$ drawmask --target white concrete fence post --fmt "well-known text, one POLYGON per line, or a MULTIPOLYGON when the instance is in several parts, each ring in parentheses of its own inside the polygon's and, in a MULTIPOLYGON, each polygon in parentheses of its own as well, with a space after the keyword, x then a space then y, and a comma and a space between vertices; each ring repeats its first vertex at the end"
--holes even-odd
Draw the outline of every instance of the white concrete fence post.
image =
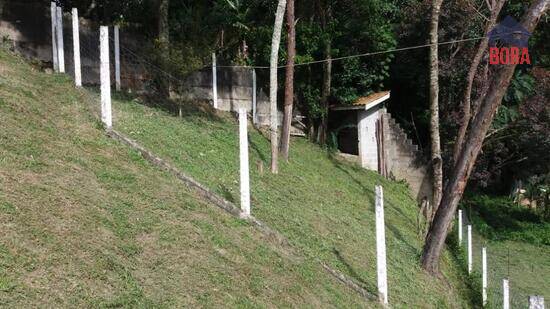
POLYGON ((63 11, 61 7, 57 7, 56 10, 56 15, 57 23, 56 21, 57 43, 58 59, 59 71, 61 73, 65 73, 64 49, 63 32, 63 11))
POLYGON ((503 309, 510 309, 510 305, 509 288, 509 280, 507 279, 503 279, 502 283, 503 293, 503 309))
POLYGON ((252 69, 252 118, 253 124, 256 124, 257 122, 257 86, 256 73, 255 69, 252 69))
POLYGON ((377 254, 377 273, 378 295, 379 301, 386 306, 388 303, 388 293, 387 276, 386 253, 385 234, 384 211, 384 207, 383 190, 382 186, 377 185, 375 188, 376 197, 375 198, 376 238, 377 254))
POLYGON ((529 296, 529 309, 543 309, 545 308, 544 303, 544 298, 543 296, 539 296, 533 295, 535 296, 529 296))
POLYGON ((218 109, 218 102, 217 83, 217 73, 216 54, 212 52, 212 93, 213 105, 214 109, 218 109))
POLYGON ((487 302, 487 287, 488 283, 487 272, 487 254, 486 247, 483 247, 482 250, 482 302, 483 306, 486 306, 487 302))
POLYGON ((55 72, 59 72, 58 54, 57 47, 57 38, 56 40, 57 32, 57 6, 55 2, 51 2, 51 16, 52 38, 52 56, 53 68, 55 72))
POLYGON ((471 225, 468 225, 467 228, 467 250, 468 250, 467 254, 468 274, 471 274, 472 270, 472 229, 471 225))
POLYGON ((239 108, 238 112, 239 118, 239 134, 240 156, 240 180, 241 202, 241 217, 244 218, 250 217, 251 213, 250 208, 250 191, 249 168, 248 140, 247 127, 247 110, 244 108, 239 108))
POLYGON ((458 234, 459 246, 463 245, 462 244, 463 232, 463 223, 462 221, 463 217, 462 213, 462 209, 459 209, 458 212, 458 234))
POLYGON ((109 131, 112 127, 111 94, 110 75, 109 50, 109 32, 107 26, 100 26, 100 66, 101 94, 101 117, 102 121, 106 126, 109 131))
POLYGON ((82 85, 81 62, 80 53, 79 25, 79 21, 78 12, 77 8, 72 8, 72 21, 73 43, 74 67, 75 73, 74 71, 75 77, 75 85, 80 88, 82 85))
POLYGON ((115 64, 115 86, 116 91, 120 91, 121 89, 121 80, 120 59, 120 43, 119 30, 119 26, 115 24, 114 29, 114 42, 115 64))

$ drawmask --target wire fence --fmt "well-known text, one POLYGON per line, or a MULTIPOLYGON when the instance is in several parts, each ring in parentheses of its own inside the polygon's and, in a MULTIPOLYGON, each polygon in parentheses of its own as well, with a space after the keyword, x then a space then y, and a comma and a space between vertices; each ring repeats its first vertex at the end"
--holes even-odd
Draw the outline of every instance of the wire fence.
MULTIPOLYGON (((510 308, 528 308, 528 296, 535 294, 523 289, 514 287, 514 283, 529 277, 536 277, 541 273, 538 265, 518 263, 512 257, 521 254, 515 254, 514 249, 493 246, 484 239, 482 235, 472 229, 472 242, 473 274, 481 274, 481 252, 483 247, 487 247, 488 259, 488 275, 487 302, 490 307, 499 308, 503 307, 503 296, 502 279, 508 278, 510 283, 510 308)), ((180 85, 185 84, 185 77, 164 68, 153 60, 137 51, 129 44, 121 40, 120 47, 121 77, 125 89, 138 92, 157 93, 158 89, 155 79, 159 77, 180 85)), ((84 84, 93 91, 90 93, 96 101, 100 92, 100 68, 99 29, 81 24, 83 30, 80 37, 80 50, 82 62, 82 75, 84 84)), ((65 49, 65 56, 68 74, 74 76, 74 65, 72 48, 73 44, 72 32, 65 29, 63 34, 65 49)), ((337 61, 350 58, 365 57, 386 53, 392 53, 429 47, 433 44, 421 44, 421 45, 357 54, 332 59, 329 61, 337 61)), ((224 162, 214 162, 211 157, 201 154, 211 150, 204 149, 192 158, 196 165, 204 167, 224 164, 224 162)), ((109 38, 111 59, 110 64, 111 72, 115 72, 114 53, 114 40, 110 34, 109 38)), ((437 45, 443 45, 480 40, 487 37, 482 36, 466 39, 441 42, 437 45)), ((219 68, 263 69, 270 68, 267 66, 232 66, 220 65, 219 68)), ((295 64, 295 66, 302 66, 326 63, 328 59, 319 60, 295 64)), ((464 227, 472 224, 470 215, 463 215, 464 227)), ((466 247, 467 238, 466 233, 467 229, 463 229, 464 232, 462 246, 466 247)), ((473 280, 478 280, 478 276, 472 276, 473 280)), ((279 70, 288 66, 278 66, 279 70)), ((238 153, 237 148, 236 144, 234 153, 238 153)), ((211 170, 220 169, 216 167, 211 170)))
POLYGON ((519 249, 511 247, 506 243, 489 242, 474 228, 471 211, 467 212, 463 211, 463 240, 461 246, 464 250, 463 252, 467 255, 468 247, 467 225, 472 226, 472 273, 471 280, 479 280, 479 284, 473 284, 474 287, 482 287, 481 281, 482 271, 482 248, 486 247, 487 257, 487 307, 492 308, 503 308, 503 301, 504 297, 503 288, 503 279, 508 279, 509 285, 509 308, 529 308, 529 296, 540 295, 540 288, 536 291, 531 290, 525 286, 537 287, 537 280, 544 272, 544 265, 538 265, 529 262, 529 256, 519 249))

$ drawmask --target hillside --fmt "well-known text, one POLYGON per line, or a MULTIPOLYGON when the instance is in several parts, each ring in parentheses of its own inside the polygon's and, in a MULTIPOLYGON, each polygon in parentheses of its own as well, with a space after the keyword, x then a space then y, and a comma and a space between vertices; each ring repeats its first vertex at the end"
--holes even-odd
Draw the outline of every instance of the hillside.
MULTIPOLYGON (((375 174, 335 159, 320 148, 301 139, 292 140, 291 163, 281 165, 279 176, 267 172, 269 156, 269 142, 257 131, 250 132, 252 214, 289 238, 290 246, 281 246, 268 241, 256 228, 205 203, 170 175, 151 166, 136 153, 106 136, 97 119, 98 95, 85 90, 75 90, 67 76, 45 74, 5 51, 0 51, 0 191, 0 305, 11 307, 65 307, 88 306, 157 307, 203 306, 262 307, 298 306, 325 307, 376 307, 326 273, 318 260, 347 275, 371 293, 376 292, 373 190, 376 184, 383 184, 385 191, 390 303, 395 307, 464 307, 469 305, 465 287, 461 283, 460 272, 446 253, 443 263, 444 280, 436 280, 423 273, 417 264, 422 244, 416 228, 417 207, 404 184, 387 181, 375 174), (256 167, 260 161, 265 166, 262 174, 256 167)), ((160 108, 147 107, 138 100, 122 97, 114 102, 114 128, 126 134, 226 198, 238 204, 238 146, 236 122, 230 115, 213 112, 208 106, 187 107, 181 119, 160 108)))

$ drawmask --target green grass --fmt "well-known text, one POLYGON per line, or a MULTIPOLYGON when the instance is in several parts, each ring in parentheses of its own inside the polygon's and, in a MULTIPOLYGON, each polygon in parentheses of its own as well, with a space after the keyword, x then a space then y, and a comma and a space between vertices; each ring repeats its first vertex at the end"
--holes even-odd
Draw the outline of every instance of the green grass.
MULTIPOLYGON (((346 274, 370 292, 376 293, 373 191, 376 184, 384 185, 390 304, 395 308, 454 308, 471 306, 461 272, 447 251, 442 258, 442 279, 427 276, 418 265, 422 242, 416 227, 417 206, 404 184, 387 181, 376 174, 333 158, 324 150, 302 139, 292 139, 291 163, 281 163, 279 176, 268 173, 269 143, 259 132, 250 131, 252 214, 289 238, 290 247, 273 244, 252 226, 200 201, 173 177, 152 167, 133 151, 106 137, 97 119, 99 103, 97 94, 74 89, 70 80, 62 75, 48 75, 38 72, 18 58, 0 50, 0 125, 0 222, 3 233, 0 237, 0 306, 15 307, 221 307, 379 307, 375 302, 367 302, 329 276, 320 266, 319 260, 346 274), (263 175, 258 172, 258 164, 265 166, 263 175)), ((137 100, 122 97, 113 102, 115 127, 236 204, 239 200, 237 124, 231 115, 213 112, 208 106, 186 106, 183 118, 178 118, 160 108, 146 107, 137 100)))
MULTIPOLYGON (((390 302, 396 307, 455 307, 466 306, 464 288, 459 282, 459 274, 446 252, 442 262, 445 283, 426 275, 419 266, 422 240, 418 235, 416 226, 417 206, 405 184, 385 180, 375 173, 338 160, 323 149, 301 138, 293 139, 290 156, 290 163, 281 162, 279 175, 269 173, 269 141, 258 131, 249 126, 252 205, 252 214, 285 235, 299 252, 309 259, 318 259, 352 278, 370 292, 376 293, 376 266, 374 216, 374 187, 378 184, 384 185, 387 230, 389 285, 390 302), (263 165, 263 173, 258 169, 263 165)), ((225 198, 239 204, 238 126, 233 116, 227 113, 213 111, 208 105, 187 105, 183 111, 183 117, 179 118, 162 108, 145 106, 140 100, 120 96, 113 102, 114 128, 128 135, 152 151, 211 188, 225 198)))
POLYGON ((0 307, 11 308, 152 307, 336 307, 341 306, 362 307, 366 304, 357 294, 341 285, 323 271, 317 263, 298 254, 291 249, 271 243, 252 226, 204 203, 172 176, 153 167, 128 148, 106 137, 96 117, 95 97, 86 91, 76 91, 66 76, 42 74, 19 58, 0 50, 0 265, 0 307))
POLYGON ((516 205, 507 197, 482 196, 470 197, 462 204, 466 207, 469 220, 473 223, 473 250, 474 268, 477 272, 481 272, 481 247, 486 245, 488 257, 488 299, 492 308, 500 308, 502 300, 502 279, 509 278, 511 300, 513 308, 527 307, 527 299, 529 295, 542 295, 546 298, 550 297, 550 258, 550 224, 531 210, 516 205))

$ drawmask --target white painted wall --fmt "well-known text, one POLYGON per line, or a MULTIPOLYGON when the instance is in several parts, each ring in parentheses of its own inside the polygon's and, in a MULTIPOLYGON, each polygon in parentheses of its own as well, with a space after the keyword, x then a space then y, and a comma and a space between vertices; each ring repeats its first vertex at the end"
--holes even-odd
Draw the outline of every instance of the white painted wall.
POLYGON ((358 116, 357 124, 358 122, 359 151, 359 155, 362 168, 378 171, 378 146, 376 136, 376 122, 379 117, 379 110, 375 108, 370 110, 362 110, 358 111, 358 116))

